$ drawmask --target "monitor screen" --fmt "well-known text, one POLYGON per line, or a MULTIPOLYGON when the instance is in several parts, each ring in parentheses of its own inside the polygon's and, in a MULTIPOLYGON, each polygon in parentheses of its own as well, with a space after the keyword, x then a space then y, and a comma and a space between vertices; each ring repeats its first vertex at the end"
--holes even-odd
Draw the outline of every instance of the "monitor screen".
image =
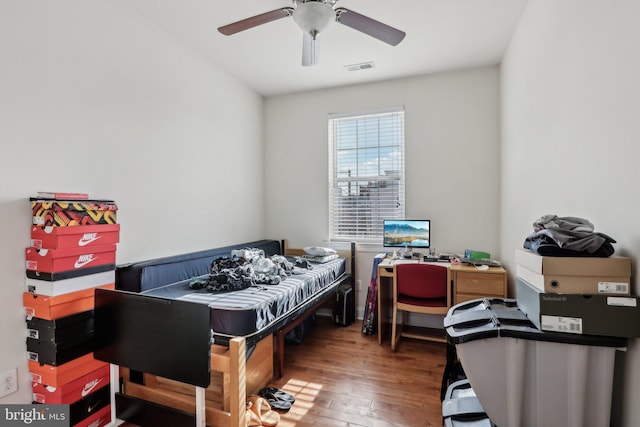
POLYGON ((426 248, 430 248, 430 220, 383 220, 383 245, 386 247, 399 247, 426 248))

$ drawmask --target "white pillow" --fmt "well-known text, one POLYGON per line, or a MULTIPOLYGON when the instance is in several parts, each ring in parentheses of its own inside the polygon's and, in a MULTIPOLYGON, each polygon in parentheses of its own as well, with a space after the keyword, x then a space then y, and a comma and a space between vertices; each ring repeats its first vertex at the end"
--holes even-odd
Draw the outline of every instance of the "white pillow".
POLYGON ((325 247, 309 246, 311 247, 307 247, 303 248, 306 254, 307 254, 315 256, 324 256, 334 254, 338 253, 334 250, 335 249, 325 247))

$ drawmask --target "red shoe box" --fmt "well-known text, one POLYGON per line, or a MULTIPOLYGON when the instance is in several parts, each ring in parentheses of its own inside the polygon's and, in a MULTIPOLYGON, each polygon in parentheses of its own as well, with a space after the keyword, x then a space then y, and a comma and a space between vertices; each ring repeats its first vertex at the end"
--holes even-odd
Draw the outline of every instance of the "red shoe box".
POLYGON ((31 230, 31 246, 40 249, 59 249, 85 247, 92 247, 100 245, 115 244, 119 242, 119 236, 120 224, 102 224, 100 225, 91 225, 72 227, 61 227, 49 226, 45 227, 33 226, 31 230))
POLYGON ((48 385, 52 387, 60 387, 94 371, 105 366, 110 366, 107 362, 100 361, 94 358, 93 352, 85 355, 58 366, 53 366, 32 361, 28 361, 31 382, 39 383, 48 385))
POLYGON ((72 201, 46 200, 31 198, 32 214, 33 225, 42 226, 77 226, 101 224, 117 224, 117 206, 112 200, 94 200, 72 201))
MULTIPOLYGON (((28 292, 23 292, 23 303, 28 320, 33 317, 49 320, 56 319, 85 311, 94 309, 95 299, 95 288, 78 291, 57 296, 47 296, 35 294, 28 292)), ((114 283, 98 287, 100 288, 113 290, 115 287, 114 283)))
POLYGON ((32 384, 33 396, 33 401, 44 404, 71 404, 85 397, 95 390, 109 384, 110 380, 110 370, 108 365, 106 365, 59 387, 50 386, 35 382, 32 384))
POLYGON ((108 405, 99 410, 83 420, 72 426, 74 427, 101 427, 105 426, 111 422, 111 406, 109 403, 108 405))
POLYGON ((89 248, 81 247, 69 249, 59 249, 55 250, 47 249, 37 249, 32 247, 26 248, 25 252, 26 260, 26 269, 29 270, 54 273, 71 270, 78 270, 90 267, 107 264, 115 264, 116 256, 116 244, 110 245, 102 245, 89 248))

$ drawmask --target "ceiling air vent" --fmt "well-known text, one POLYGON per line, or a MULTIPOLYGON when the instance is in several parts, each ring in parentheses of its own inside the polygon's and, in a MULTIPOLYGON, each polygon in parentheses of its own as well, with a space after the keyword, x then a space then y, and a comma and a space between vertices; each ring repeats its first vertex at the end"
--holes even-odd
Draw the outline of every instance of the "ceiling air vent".
POLYGON ((374 65, 372 61, 368 62, 358 64, 346 65, 343 67, 348 71, 356 71, 361 70, 370 69, 374 67, 374 65))

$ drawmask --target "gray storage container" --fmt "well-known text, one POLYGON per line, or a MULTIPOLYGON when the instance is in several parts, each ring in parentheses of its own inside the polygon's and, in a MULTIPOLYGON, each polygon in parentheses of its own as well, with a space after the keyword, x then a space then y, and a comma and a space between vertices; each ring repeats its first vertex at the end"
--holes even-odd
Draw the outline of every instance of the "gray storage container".
POLYGON ((467 379, 463 379, 452 383, 447 389, 445 397, 442 404, 443 423, 445 427, 494 427, 494 424, 490 420, 467 379))
POLYGON ((627 338, 592 336, 550 332, 543 332, 536 328, 518 308, 515 300, 496 298, 467 301, 452 307, 443 321, 450 342, 456 346, 456 350, 470 384, 492 422, 499 427, 525 426, 530 427, 562 426, 567 427, 609 427, 612 395, 615 354, 616 349, 626 347, 627 338))

